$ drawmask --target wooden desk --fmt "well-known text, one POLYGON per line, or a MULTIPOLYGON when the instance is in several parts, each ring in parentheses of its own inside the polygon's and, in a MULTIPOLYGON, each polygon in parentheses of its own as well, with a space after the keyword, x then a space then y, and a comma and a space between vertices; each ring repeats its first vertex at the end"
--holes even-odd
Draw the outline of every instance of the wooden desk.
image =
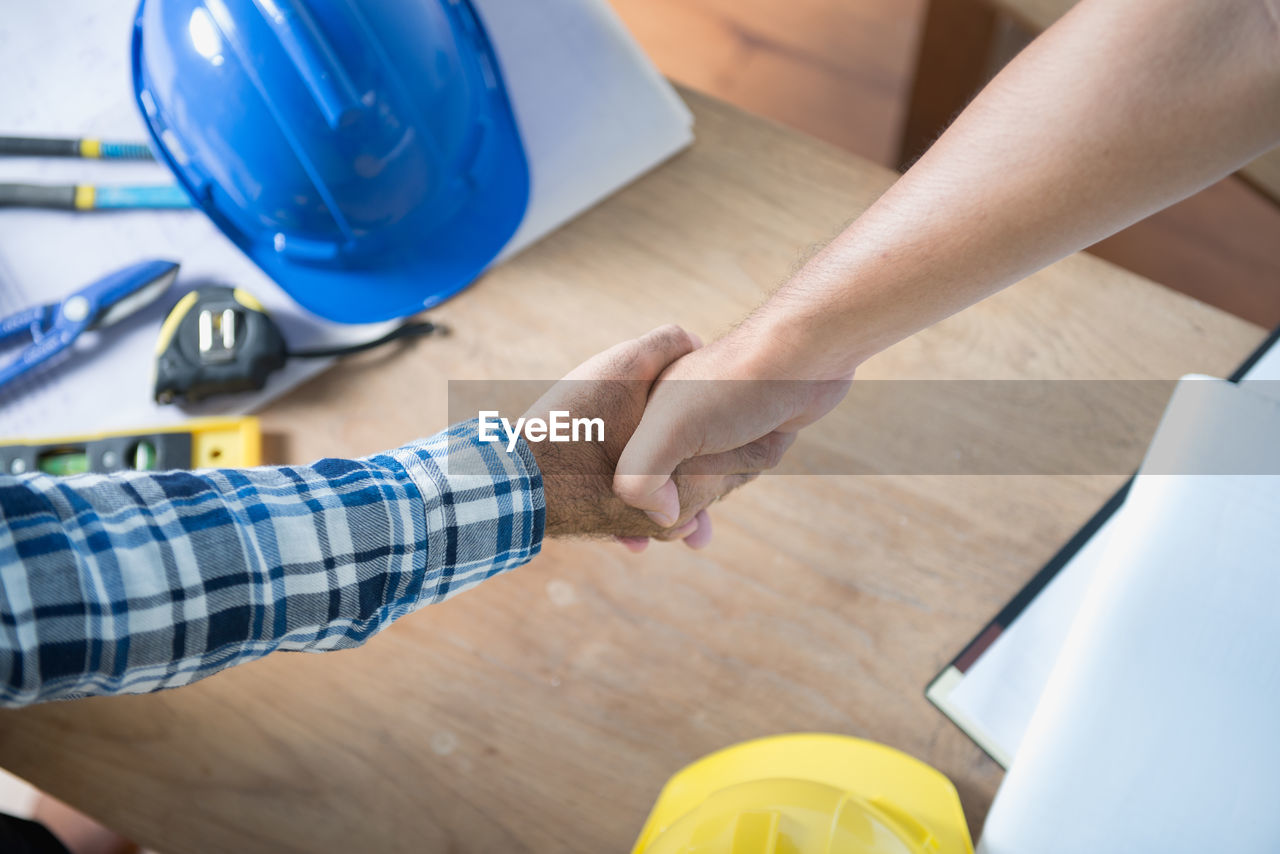
MULTIPOLYGON (((717 508, 717 540, 706 552, 657 546, 640 557, 598 542, 548 542, 539 560, 457 599, 410 616, 360 650, 322 655, 280 654, 175 692, 43 706, 0 715, 0 764, 163 852, 627 852, 661 785, 680 765, 732 742, 771 733, 812 730, 848 733, 886 742, 934 764, 956 782, 972 823, 981 824, 1001 771, 923 699, 923 686, 1117 484, 1118 477, 780 477, 765 478, 717 508)), ((609 344, 675 318, 705 336, 722 331, 893 180, 889 171, 689 92, 698 121, 698 145, 494 273, 437 313, 457 334, 341 366, 266 412, 266 428, 287 435, 290 460, 374 451, 445 426, 447 378, 553 378, 609 344)), ((866 366, 863 376, 944 377, 1170 378, 1191 370, 1227 372, 1259 341, 1263 331, 1089 257, 1079 255, 887 352, 866 366)))

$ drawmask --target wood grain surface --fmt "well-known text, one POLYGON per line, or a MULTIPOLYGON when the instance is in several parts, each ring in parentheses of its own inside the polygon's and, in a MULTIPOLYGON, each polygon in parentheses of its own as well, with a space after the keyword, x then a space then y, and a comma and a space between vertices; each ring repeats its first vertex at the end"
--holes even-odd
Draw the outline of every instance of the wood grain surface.
POLYGON ((880 163, 893 164, 910 81, 908 73, 926 0, 624 0, 609 1, 663 74, 700 91, 707 92, 758 115, 764 115, 880 163))
MULTIPOLYGON (((923 698, 923 686, 1121 481, 1118 476, 803 476, 768 476, 716 507, 717 540, 703 553, 669 545, 636 556, 605 542, 548 542, 533 564, 403 620, 359 650, 318 655, 278 654, 181 690, 148 696, 85 700, 0 713, 0 764, 161 852, 627 852, 663 782, 684 763, 736 741, 772 733, 815 730, 853 734, 891 744, 934 764, 957 784, 971 823, 980 825, 1002 772, 923 698)), ((554 378, 603 347, 673 319, 708 337, 722 331, 892 182, 890 171, 687 91, 697 117, 697 145, 501 268, 436 313, 456 333, 345 363, 263 413, 285 462, 376 451, 445 427, 449 378, 554 378)), ((1191 370, 1225 374, 1261 339, 1262 330, 1089 257, 1076 256, 888 351, 864 366, 864 378, 1172 378, 1191 370)), ((839 448, 840 425, 859 415, 843 408, 821 427, 839 448)))

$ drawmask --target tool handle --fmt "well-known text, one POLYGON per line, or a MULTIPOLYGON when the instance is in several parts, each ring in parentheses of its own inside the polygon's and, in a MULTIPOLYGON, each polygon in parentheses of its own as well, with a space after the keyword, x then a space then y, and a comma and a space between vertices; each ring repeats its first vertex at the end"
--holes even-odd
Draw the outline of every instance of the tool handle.
POLYGON ((79 139, 25 137, 19 136, 0 136, 0 155, 11 156, 58 157, 80 157, 80 143, 79 139))
POLYGON ((0 183, 0 207, 14 207, 45 208, 63 210, 76 210, 76 187, 72 185, 48 185, 13 183, 0 183))
POLYGON ((89 137, 79 139, 11 136, 0 136, 0 156, 63 157, 79 157, 95 159, 132 160, 152 160, 153 156, 146 143, 112 141, 89 137))
POLYGON ((34 306, 0 319, 0 343, 20 336, 31 335, 33 338, 48 325, 57 309, 56 304, 34 306))
POLYGON ((0 183, 0 207, 19 207, 82 211, 109 209, 185 209, 191 206, 190 199, 182 188, 176 185, 51 185, 8 183, 0 183))
POLYGON ((154 156, 146 143, 100 140, 93 138, 85 138, 80 141, 80 153, 82 157, 95 158, 106 160, 128 160, 145 161, 154 160, 154 156))
POLYGON ((30 370, 68 348, 81 330, 72 328, 61 329, 55 328, 43 337, 26 348, 6 364, 0 365, 0 387, 16 379, 30 370))
POLYGON ((101 209, 177 209, 188 208, 192 205, 190 199, 182 188, 176 185, 159 185, 115 186, 107 185, 94 187, 94 209, 101 209))

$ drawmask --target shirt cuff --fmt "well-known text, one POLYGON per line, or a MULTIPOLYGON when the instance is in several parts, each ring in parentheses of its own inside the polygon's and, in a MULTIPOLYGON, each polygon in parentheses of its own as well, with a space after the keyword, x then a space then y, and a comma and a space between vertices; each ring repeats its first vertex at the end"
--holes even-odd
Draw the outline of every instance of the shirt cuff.
POLYGON ((545 500, 542 477, 528 443, 521 437, 510 452, 504 442, 481 442, 476 419, 456 424, 439 434, 393 451, 392 456, 403 466, 422 497, 428 549, 424 580, 416 605, 439 602, 472 587, 487 579, 526 563, 539 553, 545 530, 545 500))

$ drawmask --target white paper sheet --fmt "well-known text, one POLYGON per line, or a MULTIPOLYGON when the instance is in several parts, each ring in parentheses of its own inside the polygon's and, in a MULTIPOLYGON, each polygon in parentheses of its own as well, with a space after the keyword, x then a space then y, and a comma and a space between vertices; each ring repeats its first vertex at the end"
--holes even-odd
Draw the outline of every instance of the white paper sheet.
MULTIPOLYGON (((966 727, 1005 766, 1014 757, 1077 612, 1105 552, 1111 533, 1126 513, 1123 505, 1061 570, 1024 611, 1018 615, 948 692, 948 705, 965 720, 966 727)), ((1272 346, 1245 376, 1244 383, 1256 392, 1275 394, 1280 391, 1280 347, 1272 346)))
POLYGON ((1206 406, 1204 381, 1193 395, 1184 380, 1171 403, 1147 460, 1177 452, 1195 474, 1139 474, 992 809, 979 846, 980 854, 1076 854, 1085 851, 1229 852, 1247 854, 1275 851, 1280 830, 1280 730, 1280 623, 1275 614, 1280 588, 1280 475, 1215 475, 1245 458, 1272 472, 1280 461, 1280 401, 1225 382, 1212 380, 1214 400, 1206 406))
MULTIPOLYGON (((206 281, 235 284, 257 295, 278 320, 292 346, 361 341, 383 329, 325 323, 298 308, 198 212, 80 213, 0 209, 0 316, 38 302, 54 301, 112 270, 148 256, 179 260, 183 267, 175 294, 85 345, 85 352, 0 392, 0 437, 29 437, 173 423, 189 414, 249 412, 326 367, 323 363, 296 362, 274 377, 263 393, 212 401, 195 411, 153 405, 151 352, 161 318, 183 290, 206 281)), ((525 220, 502 255, 504 260, 672 155, 692 141, 692 116, 640 50, 604 0, 474 0, 498 51, 531 164, 532 192, 525 220)), ((70 0, 56 4, 6 2, 0 20, 0 111, 4 133, 141 139, 145 136, 130 93, 129 42, 136 0, 70 0)), ((0 158, 0 181, 127 183, 168 181, 167 172, 158 165, 27 158, 0 158)), ((483 336, 483 330, 460 329, 456 334, 483 336)))
POLYGON ((1006 767, 1014 756, 1060 649, 1120 515, 1123 508, 1107 521, 1069 563, 1058 572, 1045 588, 1001 634, 973 665, 950 694, 950 700, 989 741, 985 746, 1006 767))

